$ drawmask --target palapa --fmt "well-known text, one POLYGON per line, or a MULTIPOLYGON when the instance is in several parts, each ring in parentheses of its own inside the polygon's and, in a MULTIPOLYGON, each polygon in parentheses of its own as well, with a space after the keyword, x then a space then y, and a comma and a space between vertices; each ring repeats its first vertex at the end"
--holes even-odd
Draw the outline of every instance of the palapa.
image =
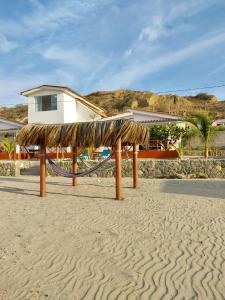
MULTIPOLYGON (((40 145, 40 196, 43 197, 46 195, 46 147, 55 147, 59 146, 66 147, 71 146, 74 152, 72 158, 72 167, 74 171, 77 167, 77 147, 98 147, 100 146, 115 147, 115 167, 116 189, 116 200, 123 200, 122 189, 122 175, 121 144, 133 144, 133 187, 137 189, 138 169, 138 156, 137 154, 138 144, 148 144, 149 138, 149 132, 147 128, 141 124, 130 120, 114 120, 112 121, 98 121, 63 124, 46 125, 40 124, 28 124, 19 131, 17 137, 17 143, 23 146, 40 145)), ((72 185, 75 185, 73 178, 72 185)))
POLYGON ((43 143, 48 147, 52 147, 61 146, 65 147, 69 146, 76 147, 86 147, 115 146, 120 137, 122 143, 139 144, 148 144, 149 137, 148 128, 139 123, 129 120, 113 120, 115 121, 78 122, 78 123, 46 125, 42 124, 29 124, 20 129, 17 135, 17 143, 23 146, 36 145, 40 145, 43 143))

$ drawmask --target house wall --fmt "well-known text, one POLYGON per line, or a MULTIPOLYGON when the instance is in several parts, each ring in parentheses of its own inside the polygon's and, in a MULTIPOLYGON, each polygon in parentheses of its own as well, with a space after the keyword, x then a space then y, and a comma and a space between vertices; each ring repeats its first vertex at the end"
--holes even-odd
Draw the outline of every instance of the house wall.
POLYGON ((45 89, 47 90, 37 92, 28 97, 28 123, 34 123, 51 124, 62 123, 64 122, 64 118, 63 97, 63 93, 58 92, 60 91, 49 90, 45 89), (36 112, 35 109, 35 98, 33 97, 38 96, 51 95, 53 94, 57 94, 57 102, 58 100, 57 106, 57 110, 53 111, 46 111, 36 112))
POLYGON ((56 124, 59 123, 67 123, 80 122, 100 119, 100 116, 96 113, 71 96, 65 93, 61 93, 56 90, 46 90, 40 91, 35 93, 28 97, 28 123, 56 124), (57 110, 53 111, 47 111, 35 112, 35 96, 53 95, 51 94, 57 94, 57 110))
POLYGON ((81 103, 82 102, 77 101, 77 122, 91 121, 100 119, 100 116, 96 113, 90 109, 86 106, 81 103))
POLYGON ((64 93, 62 95, 64 103, 63 101, 63 123, 70 123, 77 122, 77 103, 74 99, 74 98, 64 93))

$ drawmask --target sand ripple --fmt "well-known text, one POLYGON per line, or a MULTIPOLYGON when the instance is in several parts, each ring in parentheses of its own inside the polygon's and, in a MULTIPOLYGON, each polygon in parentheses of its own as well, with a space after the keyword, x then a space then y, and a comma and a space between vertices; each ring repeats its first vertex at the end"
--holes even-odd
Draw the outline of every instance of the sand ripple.
MULTIPOLYGON (((114 192, 112 179, 105 179, 98 182, 93 178, 81 180, 81 185, 75 188, 65 185, 68 181, 61 180, 61 185, 55 185, 55 179, 51 179, 48 186, 49 194, 46 200, 41 200, 34 195, 38 193, 38 182, 30 178, 35 183, 0 180, 1 205, 0 218, 1 239, 0 244, 0 299, 61 299, 110 299, 225 299, 225 200, 224 196, 225 182, 212 180, 200 181, 184 181, 154 180, 142 180, 140 190, 125 188, 127 199, 123 202, 117 202, 110 199, 114 192), (13 186, 17 189, 17 193, 10 192, 8 187, 13 186), (211 191, 215 187, 215 196, 211 191)), ((128 188, 132 181, 125 179, 125 184, 128 188)))

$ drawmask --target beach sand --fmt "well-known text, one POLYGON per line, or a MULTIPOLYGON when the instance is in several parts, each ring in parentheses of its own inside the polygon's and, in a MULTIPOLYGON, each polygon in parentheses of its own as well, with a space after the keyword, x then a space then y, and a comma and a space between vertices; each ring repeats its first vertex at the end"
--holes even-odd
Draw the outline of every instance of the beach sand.
POLYGON ((76 187, 70 186, 70 179, 49 178, 47 188, 48 193, 45 199, 39 198, 39 177, 20 177, 16 178, 0 177, 0 299, 55 299, 65 300, 76 299, 213 299, 225 299, 225 180, 140 180, 140 187, 136 190, 132 189, 132 179, 123 179, 125 201, 114 201, 114 179, 89 178, 79 179, 80 185, 76 187))

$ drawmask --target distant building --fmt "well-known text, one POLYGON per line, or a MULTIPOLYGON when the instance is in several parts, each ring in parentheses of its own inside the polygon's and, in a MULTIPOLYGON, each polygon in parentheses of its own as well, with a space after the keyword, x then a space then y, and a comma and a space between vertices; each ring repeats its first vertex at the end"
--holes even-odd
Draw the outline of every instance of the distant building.
POLYGON ((225 126, 225 119, 218 119, 214 121, 213 124, 215 126, 221 126, 221 125, 225 126))
POLYGON ((175 116, 169 114, 154 112, 150 112, 139 110, 132 109, 128 109, 127 113, 122 113, 114 116, 108 117, 103 118, 102 120, 111 120, 126 119, 147 124, 148 123, 158 125, 156 124, 173 123, 180 123, 184 121, 181 117, 175 116))
POLYGON ((80 95, 68 87, 52 85, 43 85, 21 92, 21 95, 28 97, 28 123, 54 124, 61 123, 67 123, 82 122, 87 121, 98 120, 106 116, 104 110, 95 105, 90 102, 84 97, 80 95))
POLYGON ((18 130, 24 126, 24 125, 25 124, 14 121, 8 120, 9 119, 0 118, 0 140, 2 137, 9 136, 14 136, 18 130))

